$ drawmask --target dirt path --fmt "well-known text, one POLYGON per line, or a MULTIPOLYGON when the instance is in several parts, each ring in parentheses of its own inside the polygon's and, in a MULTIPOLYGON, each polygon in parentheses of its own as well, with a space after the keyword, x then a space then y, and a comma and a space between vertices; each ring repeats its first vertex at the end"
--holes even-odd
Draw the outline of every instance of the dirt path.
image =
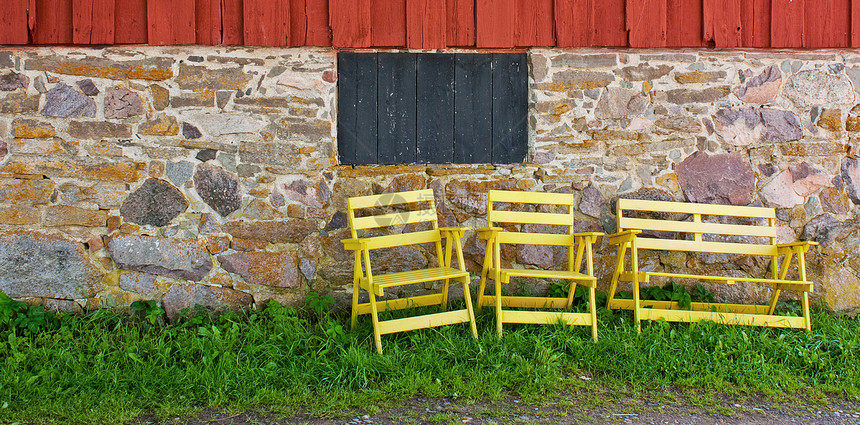
POLYGON ((642 424, 842 424, 860 424, 860 401, 818 399, 811 402, 800 402, 789 400, 775 401, 760 397, 728 397, 669 390, 640 396, 616 396, 609 394, 562 395, 540 403, 526 403, 513 397, 495 401, 470 402, 454 399, 437 399, 415 398, 387 407, 375 407, 368 411, 351 411, 316 413, 278 409, 248 411, 237 414, 228 414, 206 411, 189 418, 140 418, 137 424, 159 425, 174 424, 272 425, 295 424, 325 425, 454 424, 570 424, 593 423, 642 424))

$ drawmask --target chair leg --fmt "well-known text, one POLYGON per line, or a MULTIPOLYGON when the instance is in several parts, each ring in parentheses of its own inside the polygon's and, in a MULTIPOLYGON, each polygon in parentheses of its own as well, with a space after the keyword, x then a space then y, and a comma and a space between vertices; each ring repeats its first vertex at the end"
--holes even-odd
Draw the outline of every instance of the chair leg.
POLYGON ((589 288, 590 308, 590 314, 592 322, 592 334, 594 342, 597 342, 598 338, 597 327, 596 304, 596 290, 593 286, 589 288))
POLYGON ((571 280, 570 282, 568 295, 567 300, 566 308, 571 308, 573 300, 575 296, 575 292, 577 285, 576 281, 571 280))
POLYGON ((476 339, 478 338, 475 316, 474 308, 472 302, 469 287, 470 280, 468 276, 462 279, 464 298, 467 311, 469 316, 471 332, 476 339))
POLYGON ((479 289, 477 293, 477 303, 476 308, 481 309, 484 305, 484 293, 486 286, 487 279, 489 271, 488 263, 489 259, 490 248, 488 245, 487 250, 487 255, 485 255, 484 265, 483 265, 482 269, 480 282, 479 289))
POLYGON ((351 317, 351 330, 355 330, 357 322, 357 311, 359 296, 360 288, 357 281, 354 281, 353 290, 352 300, 351 317))
POLYGON ((381 354, 383 353, 381 341, 381 337, 378 316, 378 311, 376 299, 375 295, 372 290, 368 291, 369 295, 374 336, 375 343, 378 353, 381 354))
POLYGON ((449 290, 449 279, 445 279, 443 285, 442 293, 441 308, 443 311, 447 310, 447 305, 449 290))
POLYGON ((501 278, 497 273, 494 277, 495 287, 495 295, 494 293, 495 303, 496 316, 497 332, 499 337, 502 337, 503 333, 503 324, 502 317, 503 319, 502 304, 502 297, 501 278))
POLYGON ((811 318, 809 302, 809 297, 808 292, 804 291, 802 294, 801 302, 805 321, 805 328, 807 331, 811 331, 811 318))

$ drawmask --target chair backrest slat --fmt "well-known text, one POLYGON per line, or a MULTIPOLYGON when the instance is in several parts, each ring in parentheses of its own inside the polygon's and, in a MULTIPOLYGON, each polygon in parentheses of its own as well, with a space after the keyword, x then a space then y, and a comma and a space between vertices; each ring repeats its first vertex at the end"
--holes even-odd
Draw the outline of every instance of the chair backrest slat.
POLYGON ((619 217, 619 227, 625 229, 634 229, 660 231, 675 232, 741 236, 762 237, 776 237, 776 228, 768 226, 738 225, 717 223, 646 219, 626 217, 619 217))
MULTIPOLYGON (((495 190, 490 190, 488 194, 488 207, 487 218, 489 227, 503 223, 510 224, 528 224, 543 225, 566 226, 566 233, 573 233, 574 217, 573 209, 574 199, 573 194, 563 193, 549 193, 495 190), (500 202, 507 206, 511 204, 522 205, 560 206, 563 212, 545 212, 519 211, 504 209, 498 209, 500 202)), ((535 232, 522 232, 528 235, 543 234, 535 232)), ((539 244, 539 242, 530 242, 539 244)))
POLYGON ((631 211, 653 211, 673 213, 694 214, 724 216, 744 217, 770 219, 776 217, 774 208, 755 207, 713 204, 687 203, 682 202, 660 201, 625 199, 619 199, 617 204, 619 209, 631 211))
POLYGON ((489 202, 501 202, 514 203, 564 205, 573 203, 573 195, 565 193, 524 192, 519 191, 489 190, 488 197, 489 202))
POLYGON ((359 217, 353 219, 353 225, 356 230, 393 226, 395 225, 410 224, 425 222, 431 222, 437 220, 437 215, 435 209, 425 209, 425 210, 391 213, 373 216, 359 217))
POLYGON ((776 255, 776 246, 774 245, 718 242, 646 238, 637 238, 637 248, 641 249, 698 252, 768 256, 776 255))
POLYGON ((426 243, 432 243, 441 241, 441 233, 437 230, 422 231, 399 234, 380 236, 367 238, 367 245, 368 249, 390 248, 402 246, 426 243))
POLYGON ((545 213, 533 212, 510 211, 488 210, 488 221, 495 223, 508 223, 531 224, 540 224, 570 226, 573 225, 573 218, 572 214, 545 213))

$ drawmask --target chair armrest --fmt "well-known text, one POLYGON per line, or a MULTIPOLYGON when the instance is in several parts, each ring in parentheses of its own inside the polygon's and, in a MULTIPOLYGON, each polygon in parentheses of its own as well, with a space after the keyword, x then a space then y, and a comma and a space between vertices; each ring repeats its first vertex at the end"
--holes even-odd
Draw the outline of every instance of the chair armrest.
MULTIPOLYGON (((469 230, 473 230, 471 229, 473 228, 466 226, 462 227, 440 227, 439 230, 444 233, 453 234, 458 234, 458 236, 462 238, 465 232, 469 230)), ((450 237, 446 235, 445 237, 450 237)))
POLYGON ((344 244, 344 249, 352 251, 363 250, 366 246, 366 241, 362 239, 358 238, 359 239, 345 239, 340 241, 344 244))
POLYGON ((488 227, 475 230, 478 232, 478 237, 482 239, 490 239, 495 234, 504 230, 500 227, 488 227))
POLYGON ((819 245, 819 242, 809 241, 800 241, 798 242, 793 242, 789 243, 777 244, 778 251, 789 250, 794 247, 803 247, 803 252, 807 252, 811 246, 819 245))
POLYGON ((575 233, 571 236, 573 236, 576 238, 588 238, 590 239, 592 243, 596 243, 597 239, 600 237, 604 236, 605 234, 601 232, 580 232, 579 233, 575 233))
POLYGON ((641 230, 628 230, 619 232, 607 236, 609 244, 620 244, 629 242, 635 239, 638 234, 642 232, 641 230))

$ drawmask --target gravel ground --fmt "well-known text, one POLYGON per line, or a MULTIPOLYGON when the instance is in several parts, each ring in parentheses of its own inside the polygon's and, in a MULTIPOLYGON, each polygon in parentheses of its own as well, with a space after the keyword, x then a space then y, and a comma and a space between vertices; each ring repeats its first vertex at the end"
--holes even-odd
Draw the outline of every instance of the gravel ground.
POLYGON ((670 389, 663 391, 638 392, 632 395, 619 395, 615 392, 590 389, 576 394, 559 394, 551 399, 531 404, 512 397, 491 401, 470 401, 440 398, 415 398, 387 406, 361 410, 316 413, 288 408, 277 408, 228 413, 204 411, 192 417, 166 418, 140 417, 136 424, 141 425, 183 424, 266 425, 299 424, 322 425, 457 424, 576 424, 585 423, 697 425, 708 424, 860 424, 860 401, 829 398, 782 400, 777 401, 763 396, 728 396, 670 389))

